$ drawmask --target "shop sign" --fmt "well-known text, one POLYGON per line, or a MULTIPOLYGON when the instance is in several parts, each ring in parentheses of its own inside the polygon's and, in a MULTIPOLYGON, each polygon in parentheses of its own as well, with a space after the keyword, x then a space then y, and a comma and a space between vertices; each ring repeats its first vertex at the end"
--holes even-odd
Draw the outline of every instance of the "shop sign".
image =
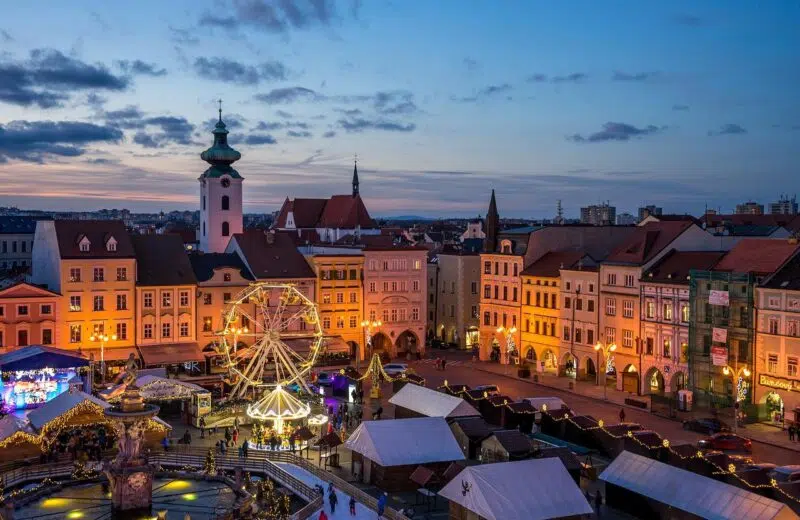
POLYGON ((709 303, 713 305, 729 306, 729 295, 728 291, 711 290, 709 293, 709 303))
POLYGON ((728 333, 727 329, 723 328, 714 327, 712 331, 712 341, 716 343, 727 343, 727 333, 728 333))
POLYGON ((714 366, 726 366, 728 361, 728 351, 727 347, 723 346, 711 346, 711 352, 712 362, 714 366))
POLYGON ((800 380, 792 380, 769 376, 770 375, 761 374, 759 378, 759 385, 789 391, 800 392, 800 380))

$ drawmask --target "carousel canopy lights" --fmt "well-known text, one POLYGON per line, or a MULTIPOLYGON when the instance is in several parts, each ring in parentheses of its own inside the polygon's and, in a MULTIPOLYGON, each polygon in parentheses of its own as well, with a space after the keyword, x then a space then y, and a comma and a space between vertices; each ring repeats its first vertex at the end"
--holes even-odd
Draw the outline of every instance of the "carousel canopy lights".
POLYGON ((310 406, 301 402, 295 397, 278 385, 275 389, 267 393, 256 403, 248 406, 247 411, 248 416, 255 419, 266 420, 296 420, 306 418, 310 413, 310 406))

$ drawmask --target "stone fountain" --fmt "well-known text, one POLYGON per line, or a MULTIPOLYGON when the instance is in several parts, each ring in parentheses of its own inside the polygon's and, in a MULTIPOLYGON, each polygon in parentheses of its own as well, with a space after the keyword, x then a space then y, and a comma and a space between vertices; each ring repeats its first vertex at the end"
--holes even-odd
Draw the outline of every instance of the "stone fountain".
POLYGON ((105 464, 104 471, 110 482, 112 506, 113 511, 141 512, 149 512, 152 504, 152 496, 153 478, 156 468, 150 464, 141 450, 148 423, 159 412, 159 406, 145 403, 136 384, 137 365, 132 353, 126 364, 125 373, 126 388, 118 404, 105 410, 105 416, 111 421, 118 439, 119 450, 117 456, 105 464))

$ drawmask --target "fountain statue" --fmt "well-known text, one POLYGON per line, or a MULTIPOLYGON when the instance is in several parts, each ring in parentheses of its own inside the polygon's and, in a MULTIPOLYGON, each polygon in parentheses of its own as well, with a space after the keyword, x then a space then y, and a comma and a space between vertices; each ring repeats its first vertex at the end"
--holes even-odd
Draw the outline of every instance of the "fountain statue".
POLYGON ((118 405, 105 410, 106 417, 111 421, 118 439, 119 451, 114 459, 106 462, 104 469, 110 483, 111 490, 112 506, 114 511, 130 511, 141 510, 148 513, 152 504, 152 486, 155 467, 149 464, 147 458, 141 451, 145 431, 151 418, 157 415, 160 407, 145 403, 136 384, 137 366, 132 354, 125 366, 124 380, 127 385, 118 405))

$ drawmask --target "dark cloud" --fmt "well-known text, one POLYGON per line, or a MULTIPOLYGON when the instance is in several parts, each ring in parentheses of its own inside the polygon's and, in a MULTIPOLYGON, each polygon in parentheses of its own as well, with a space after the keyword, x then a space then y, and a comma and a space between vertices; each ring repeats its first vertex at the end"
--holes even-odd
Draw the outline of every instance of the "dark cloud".
POLYGON ((681 104, 675 104, 671 107, 673 111, 687 111, 690 109, 689 105, 681 104))
POLYGON ((237 61, 221 57, 198 57, 194 63, 194 70, 202 78, 241 85, 256 85, 263 81, 272 81, 285 80, 289 72, 285 65, 276 61, 268 61, 257 66, 247 65, 237 61))
POLYGON ((539 73, 537 73, 532 75, 527 78, 527 81, 533 83, 540 83, 547 82, 548 80, 547 75, 539 73))
POLYGON ((99 90, 122 91, 129 87, 131 81, 127 77, 114 75, 104 66, 99 64, 93 65, 65 55, 59 51, 51 49, 37 49, 30 52, 28 61, 21 62, 0 58, 0 101, 21 106, 37 106, 41 108, 50 108, 62 106, 76 90, 99 90))
MULTIPOLYGON (((200 25, 220 28, 231 31, 246 26, 261 31, 275 33, 285 33, 291 30, 300 30, 307 29, 317 26, 329 26, 333 20, 337 16, 334 2, 330 0, 233 0, 230 10, 233 14, 229 16, 221 16, 210 13, 203 14, 200 19, 200 25)), ((351 16, 357 14, 359 4, 354 4, 350 12, 351 16)))
POLYGON ((676 15, 672 17, 673 22, 682 25, 692 27, 697 27, 705 25, 706 21, 700 17, 688 14, 683 13, 676 15))
POLYGON ((603 129, 597 132, 584 136, 579 134, 575 134, 567 137, 568 140, 579 143, 591 143, 613 141, 627 141, 633 138, 639 138, 658 133, 666 129, 666 127, 660 127, 653 125, 649 125, 643 128, 639 128, 629 124, 614 122, 609 122, 603 125, 603 129))
POLYGON ((360 115, 363 113, 361 109, 352 109, 334 108, 334 111, 339 112, 347 116, 352 117, 360 115))
POLYGON ((94 92, 90 92, 86 98, 86 104, 94 110, 98 111, 102 110, 108 99, 94 92))
POLYGON ((708 132, 708 136, 732 135, 745 134, 747 133, 747 130, 738 124, 728 123, 721 126, 718 130, 714 131, 713 130, 708 132))
POLYGON ((140 131, 135 134, 133 138, 133 142, 142 146, 146 148, 159 148, 163 146, 154 136, 147 133, 143 131, 140 131))
POLYGON ((480 63, 476 60, 475 59, 470 57, 466 57, 463 61, 464 66, 466 67, 468 71, 472 72, 478 70, 480 67, 480 63))
POLYGON ((145 62, 137 59, 132 61, 126 60, 117 61, 117 64, 123 72, 133 75, 144 75, 157 77, 166 75, 167 73, 166 69, 161 68, 154 64, 145 62))
POLYGON ((614 71, 612 77, 612 81, 635 82, 642 82, 650 80, 658 76, 658 72, 642 72, 633 74, 620 71, 614 71))
POLYGON ((276 144, 277 140, 272 136, 268 134, 251 134, 246 137, 244 142, 248 145, 276 144))
POLYGON ((0 163, 4 163, 10 160, 18 160, 28 162, 42 163, 47 159, 55 156, 68 157, 80 156, 85 153, 85 147, 92 143, 111 142, 119 142, 123 137, 122 132, 118 129, 107 126, 101 126, 89 123, 79 122, 29 121, 22 120, 9 122, 5 127, 0 125, 0 163))
POLYGON ((373 107, 379 114, 396 115, 410 115, 417 112, 418 108, 413 99, 414 95, 410 91, 399 90, 397 91, 378 91, 373 97, 373 107))
POLYGON ((258 101, 269 104, 286 104, 301 100, 315 100, 321 97, 313 90, 303 87, 296 86, 294 87, 287 87, 274 89, 265 94, 257 94, 253 97, 258 101))
POLYGON ((341 119, 337 122, 341 128, 348 132, 355 133, 362 132, 366 130, 378 130, 396 132, 411 132, 416 129, 416 125, 412 123, 405 124, 398 122, 380 119, 378 120, 369 120, 362 118, 353 118, 349 119, 341 119))
POLYGON ((5 43, 9 43, 13 41, 14 41, 14 39, 6 30, 0 29, 0 40, 1 40, 5 43))
POLYGON ((286 119, 292 118, 293 116, 292 114, 286 111, 282 110, 278 110, 274 113, 279 117, 286 119))
MULTIPOLYGON (((192 139, 196 127, 183 117, 167 116, 146 117, 145 113, 140 110, 138 106, 129 105, 122 109, 103 112, 101 116, 107 125, 114 128, 126 130, 137 130, 133 137, 133 142, 147 148, 163 148, 169 144, 188 145, 197 144, 192 139)), ((233 125, 237 126, 237 116, 231 113, 230 118, 233 125)))
POLYGON ((129 105, 122 109, 111 111, 107 111, 102 114, 107 124, 115 125, 120 124, 124 127, 129 121, 136 125, 139 119, 140 120, 144 118, 144 114, 136 105, 129 105))
POLYGON ((298 131, 290 130, 286 133, 288 137, 303 138, 311 138, 312 136, 311 132, 305 131, 298 131))
POLYGON ((334 131, 326 131, 323 135, 324 138, 332 138, 336 136, 336 132, 334 131))
MULTIPOLYGON (((471 96, 463 97, 458 97, 452 96, 451 100, 464 103, 468 103, 477 102, 485 99, 494 97, 510 92, 513 88, 509 83, 503 83, 505 84, 490 85, 480 90, 471 96)), ((510 100, 510 95, 505 98, 510 100)))
POLYGON ((193 32, 187 29, 177 28, 170 25, 168 28, 171 34, 170 38, 172 42, 178 45, 195 45, 199 44, 200 40, 193 32))
POLYGON ((588 75, 584 73, 573 73, 563 76, 554 76, 549 80, 553 83, 580 83, 588 79, 588 75))
POLYGON ((279 129, 284 129, 297 128, 305 130, 309 129, 310 125, 307 123, 299 121, 283 121, 285 122, 278 121, 272 122, 260 121, 252 131, 273 131, 279 129))
POLYGON ((89 164, 104 165, 113 165, 121 163, 119 159, 106 158, 91 158, 84 161, 89 164))

